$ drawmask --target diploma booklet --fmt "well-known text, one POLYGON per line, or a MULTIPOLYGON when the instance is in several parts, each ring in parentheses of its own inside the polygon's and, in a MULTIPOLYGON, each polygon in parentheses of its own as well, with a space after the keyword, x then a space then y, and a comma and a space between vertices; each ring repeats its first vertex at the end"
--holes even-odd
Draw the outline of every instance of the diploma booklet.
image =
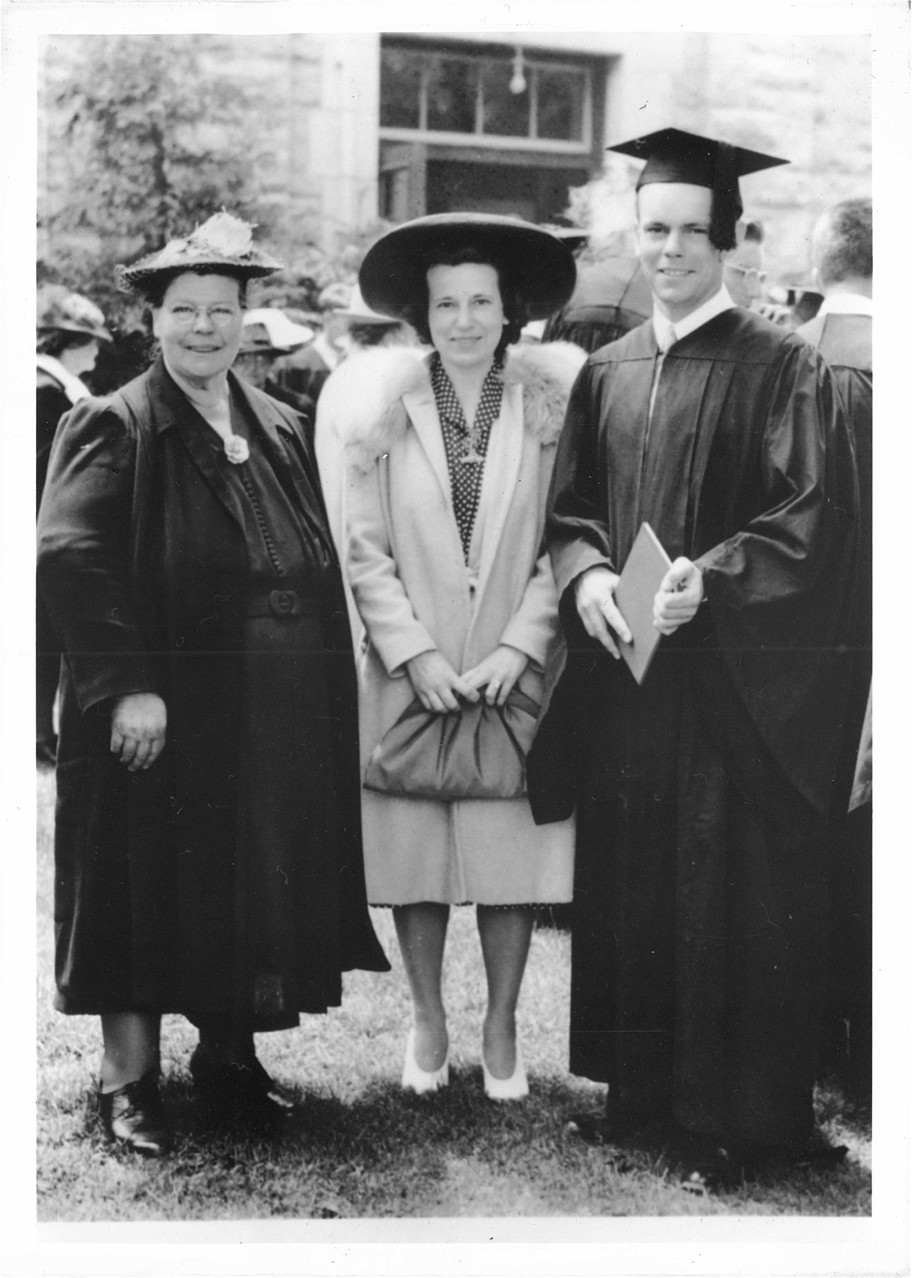
POLYGON ((649 524, 644 521, 634 542, 620 576, 614 597, 615 601, 633 636, 633 641, 629 644, 618 641, 619 650, 637 682, 642 683, 661 636, 653 623, 653 601, 662 580, 671 565, 671 561, 649 524))

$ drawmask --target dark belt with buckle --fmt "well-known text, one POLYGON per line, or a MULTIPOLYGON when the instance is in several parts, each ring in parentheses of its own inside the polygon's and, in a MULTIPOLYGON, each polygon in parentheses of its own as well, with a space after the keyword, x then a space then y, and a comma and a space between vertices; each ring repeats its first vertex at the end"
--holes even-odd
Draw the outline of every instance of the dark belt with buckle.
POLYGON ((248 618, 267 617, 286 618, 324 613, 327 608, 327 596, 305 594, 291 589, 275 589, 267 593, 247 600, 245 612, 248 618))

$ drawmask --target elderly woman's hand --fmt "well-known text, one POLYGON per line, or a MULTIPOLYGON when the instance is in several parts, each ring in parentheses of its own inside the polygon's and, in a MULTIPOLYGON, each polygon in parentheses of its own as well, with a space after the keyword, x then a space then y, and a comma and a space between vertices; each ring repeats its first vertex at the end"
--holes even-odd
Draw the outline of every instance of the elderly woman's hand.
POLYGON ((465 682, 473 688, 486 690, 484 694, 488 705, 504 705, 508 696, 528 665, 529 657, 519 649, 501 643, 489 656, 463 675, 465 682))
POLYGON ((145 692, 130 694, 120 698, 114 704, 111 721, 111 752, 119 755, 121 761, 131 772, 148 768, 154 763, 161 753, 165 744, 167 713, 164 701, 155 693, 145 692))
POLYGON ((437 649, 433 649, 420 654, 406 662, 406 669, 416 695, 425 708, 436 713, 460 710, 460 698, 473 702, 478 701, 478 694, 453 668, 437 649))

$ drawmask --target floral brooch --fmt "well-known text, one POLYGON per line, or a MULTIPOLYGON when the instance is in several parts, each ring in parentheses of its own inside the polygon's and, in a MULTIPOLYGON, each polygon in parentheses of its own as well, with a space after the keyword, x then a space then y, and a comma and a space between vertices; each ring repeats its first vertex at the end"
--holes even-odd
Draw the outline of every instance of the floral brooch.
POLYGON ((229 462, 236 464, 242 464, 248 460, 250 453, 249 447, 247 441, 243 437, 232 434, 225 440, 224 447, 225 454, 229 462))

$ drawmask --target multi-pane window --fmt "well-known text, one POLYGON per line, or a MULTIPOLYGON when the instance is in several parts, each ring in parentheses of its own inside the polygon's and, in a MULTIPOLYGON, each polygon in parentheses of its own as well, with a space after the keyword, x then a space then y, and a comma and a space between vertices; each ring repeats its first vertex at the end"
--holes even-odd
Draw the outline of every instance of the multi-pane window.
POLYGON ((589 67, 543 59, 524 52, 487 54, 430 50, 404 44, 383 43, 381 66, 381 128, 577 144, 588 144, 588 108, 591 91, 589 67))

